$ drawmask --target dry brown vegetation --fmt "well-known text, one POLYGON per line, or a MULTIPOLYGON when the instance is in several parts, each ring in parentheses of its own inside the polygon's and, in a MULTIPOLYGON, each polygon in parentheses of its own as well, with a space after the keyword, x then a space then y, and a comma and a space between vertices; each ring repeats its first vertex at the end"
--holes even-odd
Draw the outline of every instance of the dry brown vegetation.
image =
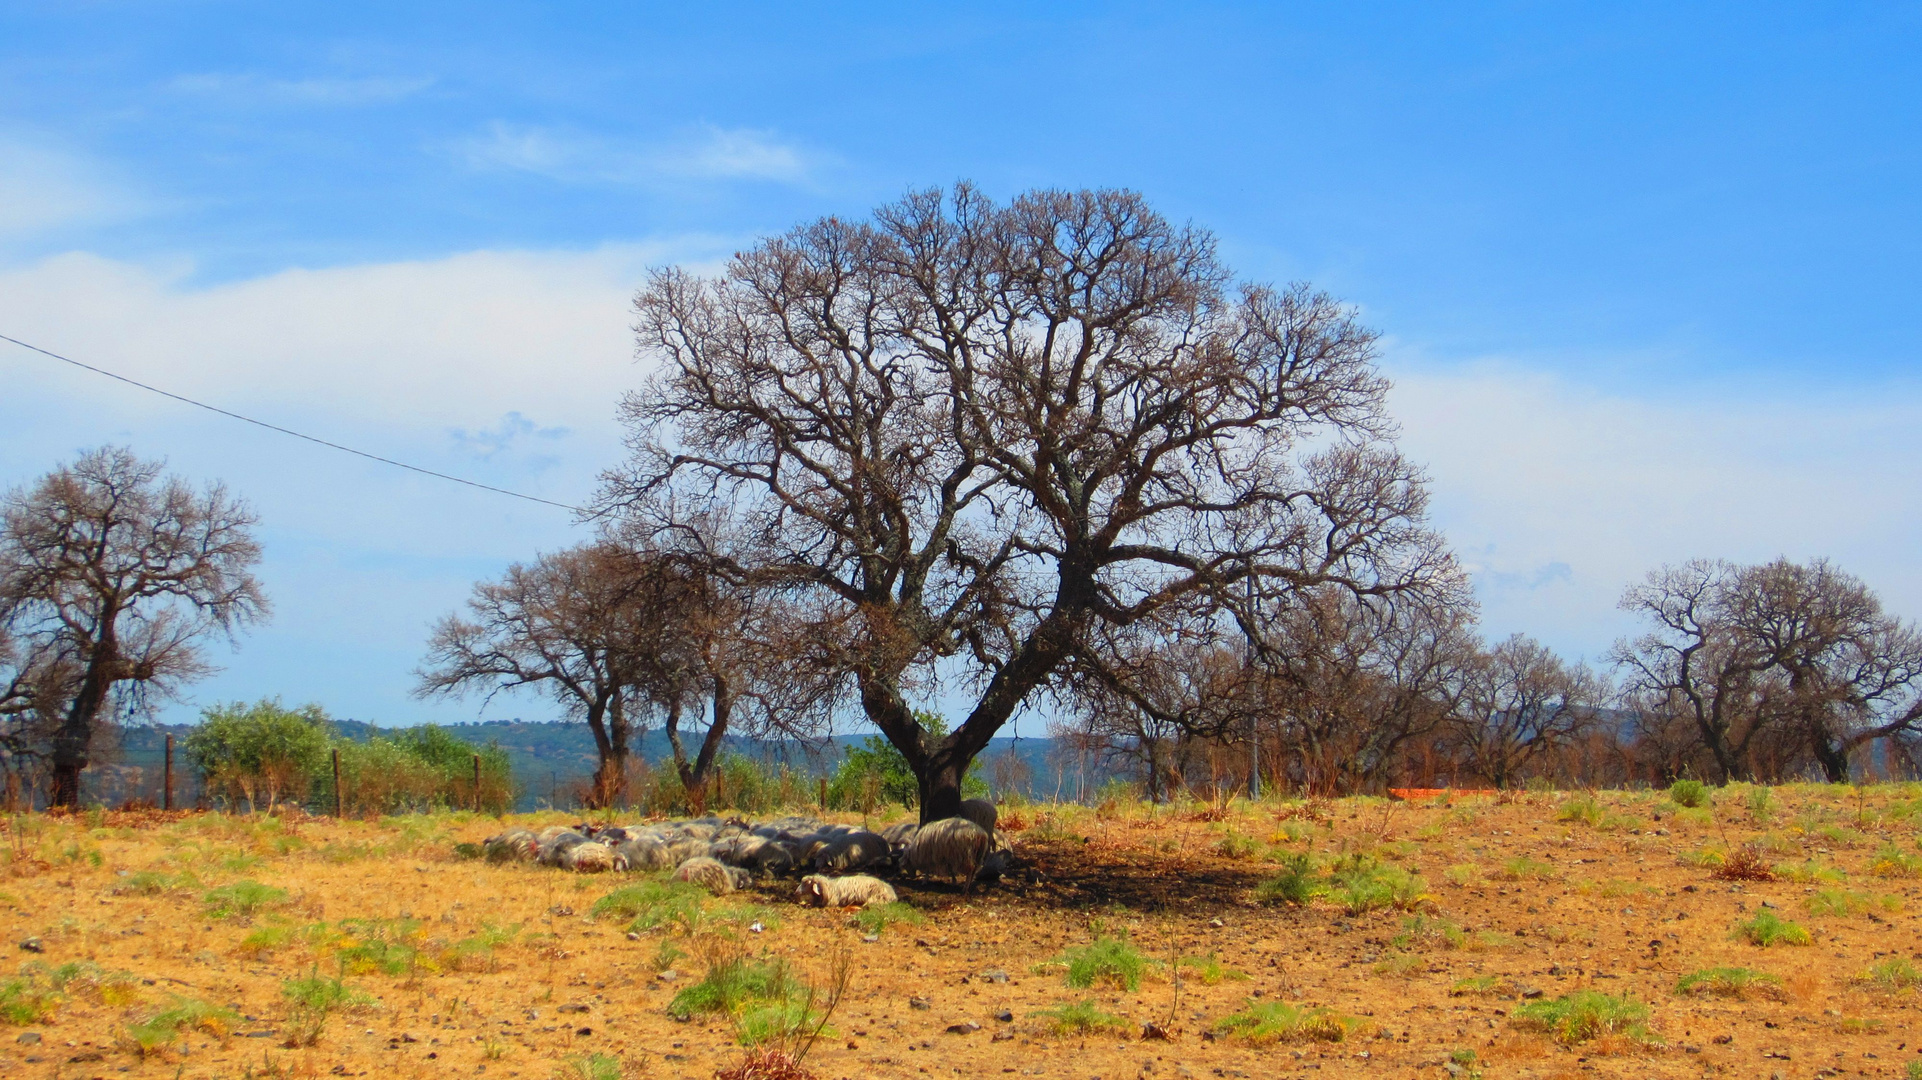
POLYGON ((1710 805, 1686 809, 1657 792, 1535 793, 1424 806, 1361 798, 1305 803, 1030 805, 1008 813, 1026 869, 985 893, 899 882, 906 908, 855 916, 794 906, 785 881, 717 900, 635 890, 596 917, 597 900, 652 876, 586 876, 461 858, 454 847, 499 830, 497 819, 460 814, 340 822, 299 817, 111 813, 9 820, 0 890, 0 1075, 206 1077, 309 1075, 548 1077, 709 1076, 747 1063, 744 1033, 765 1048, 799 1047, 763 1009, 672 1018, 669 1005, 714 966, 819 989, 833 983, 836 954, 850 956, 847 993, 803 1063, 816 1077, 1421 1075, 1556 1076, 1908 1076, 1917 1053, 1922 787, 1795 787, 1715 790, 1710 805), (1730 853, 1767 861, 1772 881, 1717 879, 1730 853))

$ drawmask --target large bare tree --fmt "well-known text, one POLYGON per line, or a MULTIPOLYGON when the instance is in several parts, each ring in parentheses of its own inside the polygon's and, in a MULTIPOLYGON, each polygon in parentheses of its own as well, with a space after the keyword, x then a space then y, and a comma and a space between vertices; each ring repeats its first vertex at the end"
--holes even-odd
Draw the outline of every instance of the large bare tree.
POLYGON ((1601 680, 1583 664, 1569 665, 1540 643, 1523 635, 1514 635, 1487 650, 1475 650, 1464 665, 1452 726, 1467 764, 1496 788, 1508 788, 1534 764, 1570 747, 1599 723, 1599 711, 1607 692, 1601 680))
POLYGON ((44 721, 53 806, 76 806, 95 737, 118 705, 135 708, 210 670, 200 645, 211 634, 227 635, 267 614, 267 602, 252 572, 260 557, 253 512, 216 484, 197 491, 178 477, 163 476, 164 464, 142 460, 123 447, 92 450, 27 487, 10 492, 0 508, 0 623, 10 627, 30 690, 32 708, 44 721))
POLYGON ((638 345, 659 372, 623 404, 632 456, 605 484, 604 505, 666 530, 682 508, 724 506, 744 526, 719 565, 805 595, 870 721, 904 754, 919 780, 924 821, 954 815, 965 768, 1020 708, 1073 660, 1101 672, 1098 627, 1150 621, 1179 606, 1200 617, 1236 604, 1250 575, 1268 592, 1334 586, 1369 596, 1418 589, 1455 568, 1424 520, 1422 477, 1393 450, 1371 334, 1342 305, 1312 290, 1236 283, 1218 260, 1210 233, 1167 222, 1130 191, 1033 191, 1000 206, 967 186, 913 194, 861 221, 824 218, 740 253, 711 281, 677 270, 658 271, 636 299, 638 345), (973 688, 975 704, 949 735, 935 738, 915 721, 913 701, 942 683, 973 688))

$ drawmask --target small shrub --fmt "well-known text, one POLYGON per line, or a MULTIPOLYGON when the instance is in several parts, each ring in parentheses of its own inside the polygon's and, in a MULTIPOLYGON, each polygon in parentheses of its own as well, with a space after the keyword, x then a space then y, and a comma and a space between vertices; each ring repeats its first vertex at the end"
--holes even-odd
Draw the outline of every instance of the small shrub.
POLYGON ((1774 806, 1771 790, 1767 786, 1756 785, 1749 788, 1745 797, 1746 807, 1751 818, 1756 824, 1765 825, 1773 818, 1774 806))
POLYGON ((1250 978, 1248 974, 1239 970, 1225 967, 1213 952, 1203 957, 1181 957, 1177 963, 1177 969, 1187 969, 1204 985, 1213 986, 1225 981, 1244 981, 1250 978))
POLYGON ((1410 910, 1432 899, 1419 876, 1397 868, 1386 866, 1362 856, 1351 856, 1329 873, 1331 894, 1340 901, 1350 916, 1389 907, 1410 910))
POLYGON ((1647 1041, 1646 1023, 1650 1011, 1648 1006, 1631 998, 1607 995, 1597 991, 1586 990, 1571 993, 1555 999, 1523 1003, 1512 1012, 1511 1023, 1521 1029, 1546 1032, 1562 1044, 1573 1045, 1607 1035, 1622 1035, 1640 1041, 1647 1041))
POLYGON ((1052 1009, 1038 1010, 1028 1015, 1048 1019, 1050 1028, 1055 1034, 1087 1034, 1105 1031, 1126 1030, 1132 1025, 1125 1018, 1104 1011, 1092 1000, 1085 999, 1078 1002, 1063 1004, 1052 1009))
POLYGON ((1780 996, 1780 980, 1775 976, 1752 969, 1740 967, 1717 967, 1698 970, 1683 976, 1676 985, 1675 994, 1690 996, 1712 996, 1734 998, 1745 998, 1757 993, 1773 997, 1780 996))
POLYGON ((1674 782, 1668 790, 1668 798, 1679 806, 1687 808, 1699 808, 1709 800, 1709 788, 1699 780, 1683 779, 1674 782))
POLYGON ((890 903, 862 908, 854 916, 857 925, 868 934, 879 935, 889 926, 897 923, 917 926, 925 924, 926 919, 920 912, 905 902, 896 901, 890 903))
POLYGON ((1720 880, 1762 882, 1774 880, 1774 875, 1755 844, 1746 844, 1728 854, 1720 865, 1710 875, 1720 880))
POLYGON ((51 1017, 61 997, 50 987, 31 977, 23 977, 0 982, 0 1021, 16 1025, 28 1025, 42 1022, 51 1017))
POLYGON ((1356 1020, 1324 1008, 1305 1009, 1282 1002, 1250 1003, 1243 1011, 1224 1018, 1213 1025, 1216 1032, 1231 1035, 1256 1046, 1293 1041, 1343 1041, 1358 1024, 1356 1020))
POLYGON ((203 898, 207 914, 214 918, 249 918, 264 909, 283 905, 289 899, 286 891, 251 880, 244 880, 206 892, 203 898))
POLYGON ((1251 857, 1259 853, 1262 847, 1259 841, 1231 830, 1216 843, 1215 849, 1218 854, 1231 859, 1242 859, 1251 857))
POLYGON ((1510 881, 1537 880, 1545 879, 1552 875, 1554 868, 1550 863, 1525 856, 1518 856, 1505 861, 1499 874, 1502 879, 1510 881))
POLYGON ((708 894, 700 887, 691 883, 667 880, 655 880, 622 887, 603 897, 589 909, 593 918, 625 918, 630 920, 628 929, 634 931, 651 930, 674 924, 690 934, 703 925, 708 894))
POLYGON ((467 972, 491 972, 497 970, 499 965, 495 955, 496 949, 511 942, 521 929, 520 923, 502 927, 484 923, 476 934, 452 943, 442 949, 440 963, 451 970, 467 972))
POLYGON ((1421 956, 1411 953, 1393 953, 1376 963, 1373 967, 1375 974, 1389 977, 1412 978, 1426 971, 1426 962, 1421 956))
POLYGON ((1566 800, 1557 808, 1556 820, 1566 822, 1579 822, 1593 827, 1601 824, 1607 813, 1595 797, 1588 795, 1583 795, 1566 800))
POLYGON ((422 963, 419 946, 423 931, 421 921, 413 919, 347 919, 338 924, 343 936, 334 943, 335 954, 344 974, 365 974, 377 972, 396 977, 414 970, 422 963))
POLYGON ((1783 920, 1771 909, 1763 908, 1750 919, 1737 924, 1732 936, 1761 947, 1771 947, 1775 945, 1805 946, 1811 944, 1811 938, 1806 929, 1792 922, 1783 920))
POLYGON ((672 999, 667 1010, 672 1017, 683 1020, 700 1015, 739 1015, 750 1004, 791 1000, 800 995, 804 989, 783 960, 756 961, 736 952, 714 958, 703 980, 682 990, 672 999))
POLYGON ((571 1055, 564 1059, 557 1076, 563 1080, 624 1080, 626 1070, 619 1058, 602 1051, 583 1055, 571 1055))
POLYGON ((1476 883, 1481 879, 1481 873, 1479 867, 1470 863, 1463 863, 1448 866, 1444 872, 1444 879, 1454 886, 1463 887, 1476 883))

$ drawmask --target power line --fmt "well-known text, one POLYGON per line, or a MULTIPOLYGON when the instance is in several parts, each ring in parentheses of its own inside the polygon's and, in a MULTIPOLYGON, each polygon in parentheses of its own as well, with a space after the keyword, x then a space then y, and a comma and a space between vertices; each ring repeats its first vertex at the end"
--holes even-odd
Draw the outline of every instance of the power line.
POLYGON ((93 365, 82 362, 0 333, 0 339, 65 363, 192 406, 276 432, 360 457, 428 476, 528 501, 586 514, 591 512, 582 508, 439 472, 350 447, 231 411, 162 389, 93 365))

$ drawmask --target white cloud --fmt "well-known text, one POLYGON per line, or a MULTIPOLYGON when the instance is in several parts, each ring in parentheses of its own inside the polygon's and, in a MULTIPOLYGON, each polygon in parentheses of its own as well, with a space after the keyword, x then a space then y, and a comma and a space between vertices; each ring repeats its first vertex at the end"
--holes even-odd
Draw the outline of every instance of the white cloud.
POLYGON ((249 73, 204 73, 178 76, 166 85, 179 93, 224 99, 232 103, 255 106, 263 103, 345 107, 384 104, 407 98, 433 84, 433 78, 384 76, 354 77, 321 77, 301 79, 275 79, 249 73))
POLYGON ((804 184, 821 160, 767 131, 703 127, 677 140, 652 145, 611 139, 568 130, 494 122, 480 135, 453 144, 454 154, 473 169, 529 172, 567 183, 600 184, 643 184, 667 181, 738 179, 804 184))
POLYGON ((1922 617, 1922 573, 1912 565, 1913 538, 1922 526, 1922 459, 1912 451, 1912 433, 1922 427, 1922 405, 1911 387, 1891 386, 1823 391, 1789 385, 1757 391, 1751 382, 1700 383, 1630 396, 1498 363, 1453 370, 1428 366, 1399 372, 1392 402, 1408 453, 1431 470, 1437 519, 1474 573, 1489 633, 1529 632, 1572 652, 1594 656, 1632 626, 1614 606, 1625 586, 1660 564, 1700 556, 1751 560, 1829 556, 1876 587, 1895 611, 1922 617))
POLYGON ((0 133, 0 241, 49 233, 62 228, 99 225, 126 219, 142 212, 142 199, 103 177, 99 169, 79 156, 35 140, 0 133))

